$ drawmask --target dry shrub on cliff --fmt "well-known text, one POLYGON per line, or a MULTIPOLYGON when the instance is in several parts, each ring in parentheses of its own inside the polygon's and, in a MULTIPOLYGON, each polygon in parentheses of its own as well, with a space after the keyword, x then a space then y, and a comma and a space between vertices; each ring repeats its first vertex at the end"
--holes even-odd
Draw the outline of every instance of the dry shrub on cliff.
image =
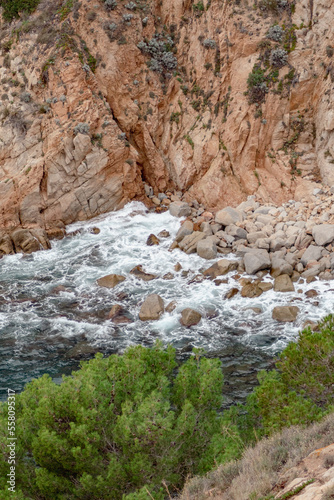
POLYGON ((210 498, 218 498, 222 500, 247 500, 251 498, 258 498, 268 494, 275 485, 281 473, 294 466, 309 454, 316 449, 324 447, 334 442, 334 412, 321 422, 304 429, 297 427, 291 427, 267 439, 263 439, 256 445, 246 450, 241 460, 223 465, 203 477, 196 477, 188 481, 179 500, 200 500, 210 498))

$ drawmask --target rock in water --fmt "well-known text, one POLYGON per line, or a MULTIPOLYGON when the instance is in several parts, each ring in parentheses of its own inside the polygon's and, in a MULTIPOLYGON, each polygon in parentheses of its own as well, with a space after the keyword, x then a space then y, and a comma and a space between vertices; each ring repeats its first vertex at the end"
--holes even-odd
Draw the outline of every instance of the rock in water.
POLYGON ((102 287, 111 288, 113 288, 126 279, 124 276, 115 274, 111 274, 103 277, 97 280, 98 285, 102 287))
POLYGON ((154 234, 150 234, 146 242, 147 245, 150 246, 159 245, 160 241, 154 234))
POLYGON ((150 281, 156 278, 157 278, 157 276, 153 274, 147 273, 144 271, 141 265, 137 265, 139 266, 135 266, 130 272, 130 274, 132 274, 141 279, 145 281, 150 281))
POLYGON ((141 307, 139 314, 139 319, 142 321, 154 320, 158 320, 164 312, 164 303, 162 298, 157 294, 150 294, 145 300, 141 307))
POLYGON ((18 229, 11 234, 11 238, 14 244, 16 254, 17 253, 27 253, 29 254, 33 252, 37 251, 41 249, 41 245, 37 238, 33 236, 29 230, 25 229, 18 229))
POLYGON ((248 283, 244 285, 241 290, 241 296, 251 298, 260 296, 263 292, 263 290, 255 283, 248 283))
POLYGON ((296 306, 276 306, 273 310, 272 314, 272 318, 278 321, 283 322, 292 322, 296 320, 299 310, 300 309, 296 306))
POLYGON ((181 314, 182 314, 180 321, 180 323, 184 326, 189 327, 195 325, 197 325, 200 321, 202 317, 200 313, 195 310, 190 308, 187 308, 183 310, 181 314))
POLYGON ((275 278, 274 285, 274 291, 281 292, 290 292, 295 290, 294 285, 290 277, 286 274, 282 274, 275 278))

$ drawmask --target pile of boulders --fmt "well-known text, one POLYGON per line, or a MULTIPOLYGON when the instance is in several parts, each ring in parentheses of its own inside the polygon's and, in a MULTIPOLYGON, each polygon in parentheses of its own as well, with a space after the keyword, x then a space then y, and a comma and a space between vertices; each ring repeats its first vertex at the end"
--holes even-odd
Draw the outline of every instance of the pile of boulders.
POLYGON ((201 258, 209 260, 217 258, 221 254, 233 253, 240 259, 238 270, 253 275, 263 270, 270 271, 274 277, 284 274, 295 277, 301 276, 306 279, 311 279, 317 276, 322 279, 332 279, 334 275, 334 194, 328 189, 315 189, 311 197, 297 202, 292 200, 280 206, 262 205, 252 196, 235 208, 227 207, 213 214, 202 207, 198 209, 198 202, 187 203, 181 200, 169 201, 169 212, 176 217, 186 217, 180 228, 170 249, 179 248, 188 254, 196 252, 201 258))

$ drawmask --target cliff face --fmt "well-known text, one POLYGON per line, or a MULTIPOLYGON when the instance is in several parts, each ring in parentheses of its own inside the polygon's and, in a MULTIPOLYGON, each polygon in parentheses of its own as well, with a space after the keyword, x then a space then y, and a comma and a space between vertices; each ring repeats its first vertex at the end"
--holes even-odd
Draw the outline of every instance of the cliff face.
POLYGON ((334 6, 331 0, 297 0, 294 7, 286 0, 258 0, 254 6, 246 0, 206 0, 195 3, 189 0, 168 0, 106 1, 42 0, 36 12, 28 18, 1 25, 0 88, 1 101, 0 140, 0 227, 11 230, 17 227, 40 227, 48 229, 119 208, 131 199, 145 199, 144 183, 151 185, 156 193, 169 189, 182 190, 186 200, 195 198, 211 209, 238 204, 249 194, 257 193, 260 199, 277 202, 305 196, 314 185, 311 181, 322 180, 330 186, 334 184, 334 6))

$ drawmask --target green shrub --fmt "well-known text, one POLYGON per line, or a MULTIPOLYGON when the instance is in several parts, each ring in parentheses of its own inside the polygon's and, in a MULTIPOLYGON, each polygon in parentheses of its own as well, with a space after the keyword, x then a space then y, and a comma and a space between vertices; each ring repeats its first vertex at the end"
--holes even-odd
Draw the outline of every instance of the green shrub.
MULTIPOLYGON (((140 346, 130 348, 121 356, 115 355, 105 358, 98 354, 92 361, 82 363, 80 370, 64 378, 62 385, 57 385, 46 375, 28 384, 23 392, 16 396, 16 465, 16 489, 28 498, 48 500, 91 499, 162 500, 167 493, 161 489, 164 483, 171 493, 182 486, 187 475, 206 472, 215 464, 235 457, 241 450, 240 439, 236 429, 227 419, 217 413, 222 403, 222 386, 223 380, 220 361, 216 359, 206 359, 197 352, 176 371, 175 350, 171 347, 164 349, 158 344, 150 350, 140 346)), ((0 496, 6 492, 6 476, 8 472, 7 423, 6 403, 0 407, 0 496)))
POLYGON ((37 7, 40 1, 41 0, 0 0, 0 6, 3 7, 3 16, 4 20, 8 21, 12 21, 15 17, 19 17, 20 12, 32 13, 37 7))
POLYGON ((297 342, 290 343, 280 356, 276 365, 277 369, 270 372, 261 372, 258 377, 260 384, 249 397, 247 405, 248 413, 251 422, 244 424, 252 428, 258 427, 260 431, 267 435, 283 428, 293 425, 306 425, 317 421, 333 408, 334 402, 333 382, 334 378, 334 315, 329 315, 319 324, 316 331, 307 328, 302 331, 297 342))

